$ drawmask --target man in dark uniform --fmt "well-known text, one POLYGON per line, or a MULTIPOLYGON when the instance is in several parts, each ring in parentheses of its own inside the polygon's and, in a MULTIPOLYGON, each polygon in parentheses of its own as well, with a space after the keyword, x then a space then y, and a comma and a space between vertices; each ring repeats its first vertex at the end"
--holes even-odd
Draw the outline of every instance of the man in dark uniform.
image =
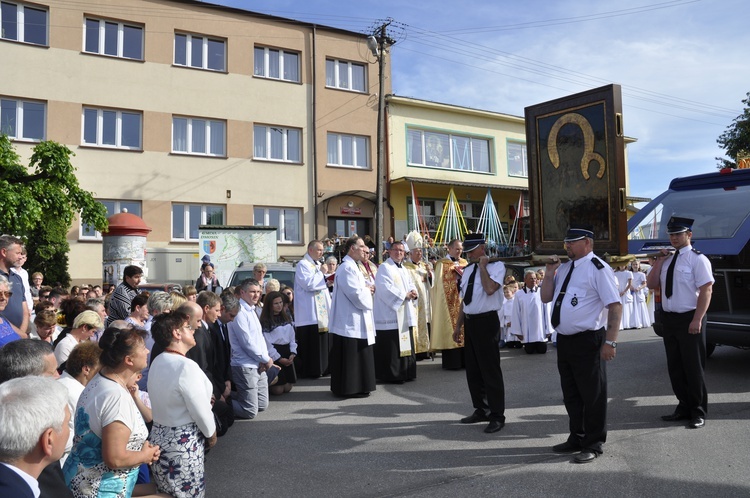
POLYGON ((463 245, 467 257, 474 262, 465 268, 460 285, 460 293, 463 300, 453 334, 453 340, 458 343, 461 338, 461 328, 464 327, 464 352, 467 383, 475 412, 469 416, 461 419, 461 423, 490 422, 483 432, 490 433, 498 432, 505 426, 505 414, 504 383, 500 365, 499 342, 500 325, 497 311, 502 307, 503 295, 500 290, 505 276, 505 265, 501 262, 490 262, 484 251, 485 238, 481 233, 467 235, 463 245))
POLYGON ((570 453, 579 452, 573 460, 577 463, 589 463, 603 452, 602 446, 606 440, 607 379, 606 374, 606 361, 614 359, 622 309, 615 278, 612 269, 593 254, 593 228, 587 225, 571 224, 564 240, 566 251, 570 261, 561 265, 557 257, 553 255, 553 262, 546 265, 545 276, 542 283, 542 302, 553 302, 551 323, 557 332, 558 369, 560 376, 564 402, 569 418, 570 434, 566 442, 553 446, 553 451, 560 453, 570 453), (605 308, 608 309, 605 334, 605 308))
POLYGON ((691 243, 693 219, 672 217, 667 226, 670 242, 676 251, 672 254, 666 249, 662 249, 662 257, 658 258, 647 278, 647 284, 650 289, 661 288, 661 295, 663 339, 667 358, 668 370, 673 390, 678 400, 678 406, 672 414, 661 416, 664 421, 690 420, 688 428, 703 428, 707 411, 707 392, 704 380, 704 368, 706 356, 706 341, 705 336, 706 312, 710 303, 714 279, 710 262, 704 255, 692 248, 691 243))

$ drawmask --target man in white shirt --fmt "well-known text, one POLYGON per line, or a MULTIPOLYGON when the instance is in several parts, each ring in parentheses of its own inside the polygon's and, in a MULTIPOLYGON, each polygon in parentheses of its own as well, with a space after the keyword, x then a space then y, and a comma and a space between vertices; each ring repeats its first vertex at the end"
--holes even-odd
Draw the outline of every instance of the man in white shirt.
POLYGON ((663 257, 658 258, 647 278, 648 287, 652 289, 661 288, 661 321, 669 375, 674 393, 678 400, 678 405, 672 414, 661 416, 664 421, 690 420, 688 427, 695 429, 704 427, 707 410, 707 392, 704 379, 704 368, 706 357, 706 313, 710 303, 714 281, 711 264, 707 257, 694 249, 691 244, 693 219, 672 216, 667 226, 670 242, 676 252, 670 255, 669 251, 662 250, 663 257))
POLYGON ((482 233, 467 234, 463 245, 464 251, 469 259, 474 261, 465 268, 460 283, 460 294, 463 299, 454 331, 453 340, 458 343, 461 339, 461 329, 464 328, 464 352, 467 383, 475 413, 461 419, 461 423, 489 422, 483 432, 492 433, 500 431, 505 425, 505 409, 504 384, 500 362, 499 346, 500 324, 497 311, 502 307, 503 295, 500 291, 505 275, 505 265, 501 262, 490 263, 485 253, 485 240, 482 233))
POLYGON ((294 316, 298 350, 299 354, 294 361, 299 376, 309 378, 317 378, 326 373, 328 369, 330 344, 328 330, 328 323, 331 301, 324 272, 321 270, 319 261, 323 254, 323 245, 320 241, 314 240, 308 243, 307 252, 301 261, 296 264, 294 286, 294 316))
POLYGON ((246 279, 236 288, 240 298, 240 311, 234 320, 228 324, 228 329, 231 348, 231 364, 232 378, 237 390, 236 398, 231 399, 236 418, 245 419, 253 419, 259 411, 264 411, 268 405, 268 378, 266 371, 273 366, 273 361, 269 356, 266 344, 262 334, 262 328, 255 309, 261 295, 261 288, 259 282, 254 279, 246 279))

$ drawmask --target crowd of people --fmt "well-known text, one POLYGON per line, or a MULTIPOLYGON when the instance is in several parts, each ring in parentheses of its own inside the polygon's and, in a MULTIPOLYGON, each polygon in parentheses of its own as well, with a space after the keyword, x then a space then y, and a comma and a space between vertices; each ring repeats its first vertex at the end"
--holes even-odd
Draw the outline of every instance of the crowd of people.
POLYGON ((114 287, 82 286, 68 290, 44 286, 43 275, 21 273, 25 252, 20 238, 0 236, 0 493, 4 496, 64 497, 129 496, 205 496, 204 459, 211 447, 241 419, 251 420, 269 408, 271 397, 290 393, 299 379, 329 376, 332 395, 347 398, 367 397, 382 383, 415 382, 418 362, 441 353, 444 370, 464 369, 473 412, 459 421, 466 424, 487 422, 484 433, 496 433, 505 426, 505 391, 499 353, 502 347, 521 347, 529 354, 546 353, 549 343, 555 344, 564 402, 570 421, 569 438, 551 449, 559 453, 576 453, 575 463, 589 463, 602 453, 606 438, 606 363, 615 358, 618 330, 653 324, 664 337, 672 385, 680 404, 664 421, 690 420, 689 428, 704 427, 708 401, 702 371, 705 354, 705 315, 713 282, 708 261, 690 247, 691 220, 673 217, 669 225, 670 240, 677 252, 654 256, 649 275, 641 277, 638 266, 616 271, 593 254, 594 234, 590 226, 572 224, 565 237, 566 263, 554 255, 543 270, 524 272, 522 284, 506 273, 504 261, 489 257, 482 233, 446 243, 444 256, 429 260, 429 244, 417 231, 387 243, 388 258, 378 266, 365 239, 355 235, 344 241, 341 260, 329 253, 326 241, 313 240, 296 266, 293 288, 265 278, 264 267, 236 287, 222 288, 209 261, 204 261, 196 285, 172 293, 139 291, 143 270, 135 264, 124 268, 122 283, 114 287), (624 318, 627 303, 643 303, 643 310, 632 307, 624 318), (655 301, 653 319, 644 304, 655 301))

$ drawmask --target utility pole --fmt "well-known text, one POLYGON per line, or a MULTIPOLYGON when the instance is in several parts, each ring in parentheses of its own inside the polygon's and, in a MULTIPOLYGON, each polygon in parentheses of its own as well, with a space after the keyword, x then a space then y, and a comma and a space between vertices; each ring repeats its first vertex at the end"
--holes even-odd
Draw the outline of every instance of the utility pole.
POLYGON ((381 25, 369 40, 371 50, 378 60, 379 80, 378 105, 377 156, 377 164, 376 168, 377 174, 376 201, 376 232, 377 260, 378 264, 382 264, 382 254, 384 235, 384 188, 386 168, 385 163, 385 73, 384 69, 385 65, 386 50, 396 42, 387 36, 387 28, 393 20, 389 18, 386 22, 381 25))

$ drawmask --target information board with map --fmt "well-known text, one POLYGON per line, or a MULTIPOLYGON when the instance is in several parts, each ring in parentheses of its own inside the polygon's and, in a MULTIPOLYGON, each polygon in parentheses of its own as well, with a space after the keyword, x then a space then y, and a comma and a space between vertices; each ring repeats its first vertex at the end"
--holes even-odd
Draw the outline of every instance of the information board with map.
POLYGON ((204 256, 208 256, 214 265, 215 273, 221 285, 226 285, 234 269, 242 262, 274 262, 278 261, 277 238, 277 231, 275 227, 257 226, 231 226, 201 225, 199 229, 199 256, 202 262, 204 256))

